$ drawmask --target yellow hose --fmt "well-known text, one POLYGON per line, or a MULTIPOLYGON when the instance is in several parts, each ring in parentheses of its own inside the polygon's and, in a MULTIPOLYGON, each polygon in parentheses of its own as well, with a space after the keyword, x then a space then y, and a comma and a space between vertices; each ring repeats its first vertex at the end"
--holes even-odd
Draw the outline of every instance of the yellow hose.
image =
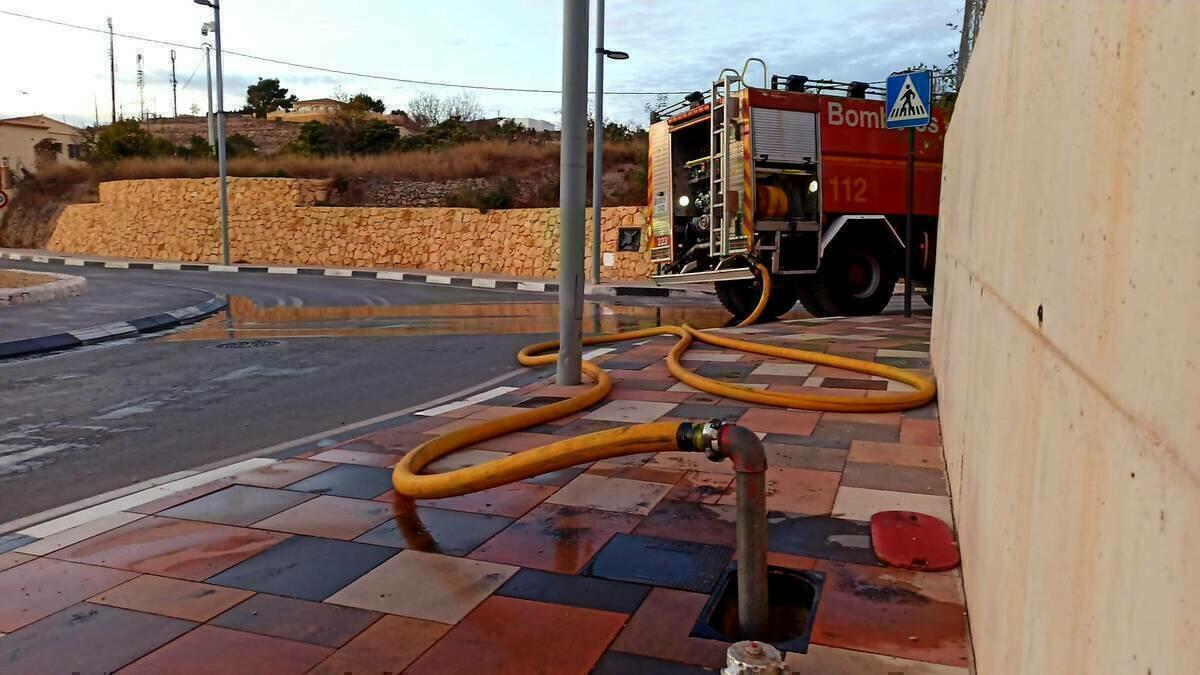
MULTIPOLYGON (((933 399, 937 389, 931 380, 904 370, 871 362, 717 336, 684 326, 666 326, 584 338, 582 344, 588 346, 670 334, 680 338, 666 357, 669 371, 680 381, 696 389, 722 397, 785 408, 843 412, 883 412, 904 410, 922 406, 933 399), (840 395, 796 395, 757 390, 715 381, 686 370, 679 360, 694 340, 729 349, 794 361, 825 365, 897 381, 914 387, 916 391, 895 393, 870 398, 840 395)), ((570 438, 477 465, 439 474, 421 475, 420 471, 435 460, 486 440, 555 420, 584 409, 605 398, 613 387, 611 377, 600 367, 584 359, 581 370, 594 382, 592 387, 564 401, 456 430, 426 442, 406 454, 395 466, 392 481, 397 492, 412 498, 429 499, 456 496, 491 488, 580 464, 632 454, 679 450, 675 440, 679 423, 653 423, 597 432, 570 438)), ((526 346, 518 353, 518 363, 530 367, 554 364, 558 341, 547 341, 526 346)), ((771 284, 769 272, 762 264, 757 265, 764 289, 757 307, 738 326, 749 326, 759 319, 767 305, 771 284)))

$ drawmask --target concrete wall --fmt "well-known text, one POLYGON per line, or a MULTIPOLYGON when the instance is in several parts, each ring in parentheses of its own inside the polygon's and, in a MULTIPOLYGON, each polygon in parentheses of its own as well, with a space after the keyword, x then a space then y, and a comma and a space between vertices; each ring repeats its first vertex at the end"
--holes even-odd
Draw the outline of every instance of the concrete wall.
MULTIPOLYGON (((558 208, 496 210, 487 212, 464 208, 317 207, 329 195, 326 181, 266 178, 230 178, 229 183, 231 261, 248 263, 350 267, 383 267, 488 273, 534 277, 557 276, 558 244, 558 208)), ((159 179, 108 182, 99 186, 100 203, 71 205, 63 209, 47 247, 56 251, 151 259, 220 262, 219 205, 217 179, 159 179)), ((601 250, 613 253, 611 265, 604 268, 606 280, 646 278, 650 274, 649 251, 645 241, 640 252, 615 252, 619 227, 643 227, 645 210, 635 207, 604 208, 601 250)))
POLYGON ((1128 673, 1162 675, 1200 672, 1200 367, 1200 53, 1200 4, 1193 0, 1033 2, 991 0, 950 129, 946 151, 934 316, 933 356, 940 387, 940 410, 978 669, 983 674, 1128 673))

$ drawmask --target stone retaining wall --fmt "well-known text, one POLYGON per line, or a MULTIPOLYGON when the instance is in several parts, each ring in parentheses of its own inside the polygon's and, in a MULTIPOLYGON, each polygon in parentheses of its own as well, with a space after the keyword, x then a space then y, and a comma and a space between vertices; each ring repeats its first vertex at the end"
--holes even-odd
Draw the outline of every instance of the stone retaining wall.
MULTIPOLYGON (((558 269, 558 208, 496 210, 488 212, 463 208, 409 208, 316 206, 329 197, 329 181, 280 178, 229 178, 231 261, 255 264, 406 268, 554 278, 558 269)), ((100 203, 71 205, 60 214, 47 248, 56 251, 148 259, 220 262, 218 179, 158 179, 108 182, 99 186, 100 203)), ((642 231, 640 252, 615 252, 619 227, 644 229, 644 209, 636 207, 604 208, 602 235, 603 251, 613 254, 605 270, 607 280, 645 279, 650 274, 649 249, 642 231)))

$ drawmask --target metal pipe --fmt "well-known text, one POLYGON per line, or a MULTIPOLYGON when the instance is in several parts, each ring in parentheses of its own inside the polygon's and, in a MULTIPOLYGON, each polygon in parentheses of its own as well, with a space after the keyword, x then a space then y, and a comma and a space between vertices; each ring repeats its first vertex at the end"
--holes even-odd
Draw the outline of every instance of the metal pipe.
POLYGON ((736 475, 736 527, 738 606, 740 637, 744 639, 760 639, 765 636, 768 626, 768 590, 766 496, 765 472, 767 467, 764 448, 761 441, 752 431, 738 425, 722 425, 717 436, 717 447, 721 454, 732 458, 736 475))
POLYGON ((219 0, 211 0, 214 17, 217 87, 217 151, 219 171, 220 215, 220 226, 222 250, 222 261, 224 265, 230 265, 230 249, 228 215, 227 162, 226 139, 226 124, 223 100, 223 70, 221 45, 222 33, 220 18, 219 0))
POLYGON ((556 368, 557 384, 574 385, 581 382, 584 235, 586 215, 586 115, 588 67, 587 54, 589 13, 588 0, 563 0, 563 79, 560 166, 559 346, 556 368))
POLYGON ((596 14, 595 81, 595 98, 593 156, 593 216, 591 246, 591 280, 593 284, 601 284, 602 190, 604 119, 603 114, 604 92, 604 64, 606 57, 604 46, 604 0, 597 0, 596 14))
POLYGON ((204 44, 206 65, 207 97, 208 110, 207 111, 207 138, 209 146, 215 151, 215 135, 216 137, 213 103, 213 91, 211 61, 211 49, 210 45, 204 44))

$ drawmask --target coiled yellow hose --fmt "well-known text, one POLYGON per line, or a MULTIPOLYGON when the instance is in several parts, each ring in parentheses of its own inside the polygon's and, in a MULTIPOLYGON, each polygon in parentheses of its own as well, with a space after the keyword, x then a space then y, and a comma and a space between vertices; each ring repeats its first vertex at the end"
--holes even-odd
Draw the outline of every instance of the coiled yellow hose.
MULTIPOLYGON (((723 337, 702 332, 684 324, 583 338, 582 344, 588 346, 670 334, 680 338, 667 356, 668 369, 674 377, 693 388, 722 397, 785 408, 841 412, 883 412, 905 410, 925 405, 933 399, 937 391, 933 381, 904 370, 871 362, 723 337), (699 376, 683 367, 680 359, 694 340, 738 351, 827 366, 883 377, 915 387, 915 391, 893 393, 869 398, 840 395, 797 395, 751 389, 699 376)), ((434 460, 483 441, 561 418, 584 409, 603 399, 613 387, 611 378, 603 369, 584 359, 582 372, 595 383, 588 390, 556 403, 453 431, 424 443, 407 453, 395 466, 392 481, 397 492, 417 500, 456 496, 491 488, 584 463, 632 454, 679 450, 675 440, 679 423, 653 423, 597 432, 571 438, 473 466, 439 474, 420 475, 420 471, 434 460)), ((530 367, 554 364, 558 341, 547 341, 526 346, 518 353, 518 363, 530 367)), ((756 309, 737 326, 749 326, 759 319, 767 304, 771 285, 769 271, 761 264, 757 265, 764 289, 756 309)))

